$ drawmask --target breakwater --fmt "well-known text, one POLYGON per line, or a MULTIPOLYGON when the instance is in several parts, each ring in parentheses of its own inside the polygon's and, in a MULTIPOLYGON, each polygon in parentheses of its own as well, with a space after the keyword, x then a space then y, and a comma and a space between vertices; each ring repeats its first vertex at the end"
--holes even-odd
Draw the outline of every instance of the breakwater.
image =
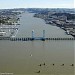
POLYGON ((4 40, 17 41, 31 41, 38 40, 42 41, 49 40, 75 40, 75 38, 44 38, 40 37, 36 38, 24 37, 20 38, 16 37, 16 38, 4 37, 0 37, 0 40, 4 40))

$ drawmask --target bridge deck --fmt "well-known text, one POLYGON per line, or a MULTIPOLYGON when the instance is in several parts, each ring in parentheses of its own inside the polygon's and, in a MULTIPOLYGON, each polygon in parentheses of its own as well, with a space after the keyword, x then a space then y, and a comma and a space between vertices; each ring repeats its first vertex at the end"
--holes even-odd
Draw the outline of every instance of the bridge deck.
POLYGON ((0 40, 4 40, 17 41, 27 41, 40 40, 44 41, 47 40, 75 40, 75 38, 46 38, 41 37, 29 38, 31 37, 24 38, 26 37, 21 38, 15 37, 16 38, 6 37, 0 37, 0 40))

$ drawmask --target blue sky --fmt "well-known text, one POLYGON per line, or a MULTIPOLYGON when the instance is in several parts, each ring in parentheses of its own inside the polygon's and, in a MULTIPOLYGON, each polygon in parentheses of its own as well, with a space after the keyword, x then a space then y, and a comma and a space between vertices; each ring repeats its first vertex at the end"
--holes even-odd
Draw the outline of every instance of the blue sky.
POLYGON ((0 0, 0 9, 14 8, 74 8, 74 0, 0 0))

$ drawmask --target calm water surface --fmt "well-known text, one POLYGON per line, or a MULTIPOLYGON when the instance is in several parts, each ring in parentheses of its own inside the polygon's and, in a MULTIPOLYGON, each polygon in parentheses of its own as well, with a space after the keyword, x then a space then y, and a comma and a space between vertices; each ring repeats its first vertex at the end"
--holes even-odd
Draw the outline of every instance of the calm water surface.
MULTIPOLYGON (((19 75, 17 74, 21 75, 23 74, 25 75, 30 74, 30 75, 32 74, 37 75, 35 74, 42 75, 40 74, 48 75, 46 74, 52 75, 50 74, 59 75, 74 75, 74 67, 73 67, 69 65, 74 64, 74 41, 57 41, 52 40, 48 41, 28 41, 24 42, 18 41, 20 42, 12 41, 14 42, 8 41, 0 41, 0 73, 13 73, 15 75, 19 75), (38 66, 39 64, 43 64, 45 62, 46 65, 38 66), (40 69, 40 73, 39 74, 37 73, 40 69), (60 66, 63 64, 64 64, 64 66, 60 66), (54 66, 51 64, 55 64, 54 66)), ((21 22, 20 28, 19 26, 19 30, 16 36, 17 37, 31 37, 31 33, 33 29, 35 33, 36 38, 38 35, 39 37, 42 36, 42 31, 45 30, 46 32, 45 37, 67 37, 71 38, 73 36, 67 35, 65 33, 65 31, 64 31, 59 28, 55 26, 50 26, 52 25, 45 24, 44 20, 38 18, 34 18, 33 15, 33 13, 23 13, 21 19, 20 24, 21 22)))

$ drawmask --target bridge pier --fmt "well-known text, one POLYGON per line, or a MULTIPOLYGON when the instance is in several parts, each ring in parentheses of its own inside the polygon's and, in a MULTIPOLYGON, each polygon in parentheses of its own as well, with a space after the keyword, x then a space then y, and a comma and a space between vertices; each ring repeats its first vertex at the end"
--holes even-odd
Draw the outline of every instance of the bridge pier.
POLYGON ((43 30, 43 38, 45 38, 45 30, 43 30))
POLYGON ((32 38, 34 38, 34 30, 32 30, 32 38))

